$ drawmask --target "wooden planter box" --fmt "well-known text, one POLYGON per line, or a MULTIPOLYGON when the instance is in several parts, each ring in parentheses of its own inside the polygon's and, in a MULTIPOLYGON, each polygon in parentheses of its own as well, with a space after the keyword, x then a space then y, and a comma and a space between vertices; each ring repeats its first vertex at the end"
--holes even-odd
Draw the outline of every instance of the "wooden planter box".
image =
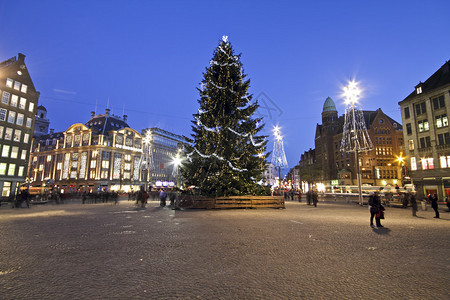
POLYGON ((180 208, 188 208, 211 209, 216 208, 216 209, 239 208, 285 208, 284 196, 235 196, 212 198, 200 196, 190 195, 178 195, 179 205, 180 208))

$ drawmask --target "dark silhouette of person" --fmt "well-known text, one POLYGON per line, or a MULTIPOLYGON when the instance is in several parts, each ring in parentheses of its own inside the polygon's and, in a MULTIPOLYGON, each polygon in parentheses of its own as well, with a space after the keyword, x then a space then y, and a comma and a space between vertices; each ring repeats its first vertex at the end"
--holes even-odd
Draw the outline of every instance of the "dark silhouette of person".
POLYGON ((439 212, 438 209, 438 198, 436 194, 435 193, 432 197, 431 195, 430 193, 430 196, 431 206, 435 212, 435 217, 433 218, 440 218, 439 212))
POLYGON ((376 226, 379 227, 383 227, 381 224, 380 219, 382 211, 382 207, 381 204, 380 199, 377 192, 373 193, 375 194, 370 195, 369 200, 369 209, 371 214, 370 221, 370 226, 373 227, 373 220, 375 216, 376 226))

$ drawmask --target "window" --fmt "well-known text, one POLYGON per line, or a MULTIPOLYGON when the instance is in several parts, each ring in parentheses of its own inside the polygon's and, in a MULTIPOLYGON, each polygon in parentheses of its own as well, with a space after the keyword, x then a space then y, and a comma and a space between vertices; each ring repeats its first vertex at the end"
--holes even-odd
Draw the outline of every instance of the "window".
POLYGON ((20 142, 21 134, 21 130, 17 130, 17 128, 14 132, 13 141, 16 142, 20 142))
POLYGON ((6 140, 10 140, 12 139, 13 129, 11 128, 6 128, 5 130, 5 134, 4 139, 6 140))
POLYGON ((95 168, 96 166, 96 160, 91 160, 90 164, 90 168, 95 168))
POLYGON ((24 136, 23 143, 28 143, 29 141, 29 136, 31 136, 27 133, 25 133, 24 136))
POLYGON ((26 108, 26 99, 22 97, 20 99, 19 105, 19 109, 25 110, 26 108))
POLYGON ((416 104, 416 115, 420 115, 426 113, 426 106, 425 102, 421 102, 423 103, 416 104))
POLYGON ((16 113, 15 111, 9 111, 8 118, 7 122, 9 123, 13 123, 14 125, 15 121, 16 113))
POLYGON ((16 90, 20 90, 21 83, 17 81, 14 82, 14 87, 12 87, 16 90))
POLYGON ((109 161, 105 160, 103 160, 102 163, 102 168, 104 169, 108 169, 109 167, 109 161))
POLYGON ((418 123, 419 132, 429 131, 429 124, 427 119, 420 121, 418 123))
POLYGON ((10 176, 14 176, 15 174, 15 170, 16 164, 9 164, 8 173, 7 175, 10 176))
POLYGON ((19 149, 17 146, 13 146, 11 149, 11 153, 10 157, 12 158, 16 158, 18 157, 18 153, 19 149))
POLYGON ((19 125, 23 125, 24 117, 24 115, 20 113, 18 113, 17 116, 16 124, 19 125))
POLYGON ((26 149, 22 149, 21 152, 21 159, 24 160, 26 159, 27 151, 26 149))
POLYGON ((29 104, 29 109, 27 109, 31 112, 33 112, 34 108, 34 104, 35 103, 31 102, 29 104))
POLYGON ((448 119, 446 114, 442 114, 444 115, 439 115, 435 117, 436 121, 436 127, 439 128, 448 126, 448 119))
POLYGON ((450 144, 450 133, 446 132, 448 133, 440 134, 438 134, 438 145, 441 145, 450 144))
POLYGON ((46 158, 47 162, 51 162, 52 156, 51 155, 47 155, 47 160, 46 158))
POLYGON ((421 161, 422 165, 422 169, 425 170, 430 169, 434 169, 434 163, 433 158, 422 158, 421 161))
POLYGON ((2 126, 0 126, 0 140, 3 136, 4 127, 2 126))
POLYGON ((9 145, 3 145, 2 153, 2 157, 9 157, 10 147, 9 145))
POLYGON ((406 123, 406 130, 408 135, 412 134, 412 130, 411 125, 409 122, 407 125, 406 123))
POLYGON ((448 156, 440 156, 440 162, 441 168, 450 168, 450 155, 446 155, 448 156))
POLYGON ((26 127, 31 128, 32 120, 31 118, 27 117, 26 126, 26 127))
POLYGON ((6 85, 7 87, 12 88, 13 86, 13 82, 15 81, 11 80, 13 79, 7 78, 6 85))
POLYGON ((414 150, 414 140, 408 140, 409 150, 414 150))
POLYGON ((9 92, 3 91, 1 103, 5 104, 9 104, 9 100, 10 94, 9 92))
POLYGON ((417 87, 416 89, 416 93, 419 94, 423 93, 422 92, 422 87, 417 87))
POLYGON ((405 119, 411 118, 410 117, 410 112, 409 107, 405 107, 404 109, 404 113, 405 119))
POLYGON ((18 104, 18 100, 20 98, 16 95, 14 93, 11 97, 10 105, 14 107, 17 107, 18 104))
POLYGON ((420 144, 421 148, 431 147, 430 137, 428 136, 426 137, 420 138, 420 144))
POLYGON ((6 170, 7 164, 5 163, 0 163, 0 175, 4 175, 6 174, 6 170))
POLYGON ((18 172, 18 176, 20 177, 23 176, 24 170, 24 166, 19 166, 18 172))
POLYGON ((21 89, 22 94, 23 93, 27 93, 27 90, 28 86, 24 84, 22 84, 21 89))
POLYGON ((434 110, 441 109, 439 108, 444 108, 445 106, 444 96, 440 96, 440 97, 433 98, 432 101, 434 110))
MULTIPOLYGON (((2 197, 8 197, 10 196, 11 186, 12 183, 7 181, 5 181, 3 185, 2 193, 2 197)), ((5 175, 4 173, 0 174, 1 175, 5 175)), ((5 167, 5 172, 6 170, 6 165, 5 167)))
POLYGON ((58 162, 57 165, 57 170, 61 170, 62 168, 62 162, 58 162))
POLYGON ((7 110, 5 109, 1 109, 0 107, 0 121, 5 121, 6 117, 7 110))

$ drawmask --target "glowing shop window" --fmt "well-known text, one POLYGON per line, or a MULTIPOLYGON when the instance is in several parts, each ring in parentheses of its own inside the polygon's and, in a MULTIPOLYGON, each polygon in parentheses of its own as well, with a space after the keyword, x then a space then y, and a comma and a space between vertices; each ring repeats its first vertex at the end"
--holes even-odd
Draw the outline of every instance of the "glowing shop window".
POLYGON ((31 136, 27 133, 25 133, 24 136, 23 143, 28 143, 29 141, 29 136, 31 136))
POLYGON ((9 145, 3 145, 2 153, 2 157, 9 157, 10 147, 9 145))
POLYGON ((434 160, 433 158, 428 158, 427 160, 429 170, 430 169, 434 169, 434 160))
MULTIPOLYGON (((2 197, 8 197, 10 196, 11 186, 12 183, 7 181, 5 181, 3 185, 2 193, 2 197)), ((4 171, 3 174, 1 169, 3 164, 4 163, 0 164, 0 175, 4 175, 4 171)), ((6 165, 5 163, 5 167, 6 169, 6 165)))
POLYGON ((21 130, 17 130, 17 128, 14 132, 14 134, 13 141, 18 142, 20 142, 21 134, 21 130))
POLYGON ((21 154, 21 159, 24 160, 26 159, 27 151, 26 149, 22 149, 21 154))
POLYGON ((411 157, 411 170, 417 170, 417 164, 416 159, 415 157, 411 157))

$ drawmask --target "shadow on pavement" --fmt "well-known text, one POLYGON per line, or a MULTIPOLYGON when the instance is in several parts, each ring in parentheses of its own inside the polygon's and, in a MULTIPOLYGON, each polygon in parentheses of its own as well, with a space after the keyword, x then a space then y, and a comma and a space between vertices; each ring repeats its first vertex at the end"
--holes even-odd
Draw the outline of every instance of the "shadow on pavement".
POLYGON ((372 231, 377 234, 378 234, 382 235, 381 234, 385 235, 389 234, 391 230, 389 228, 383 227, 381 228, 373 228, 372 231))

